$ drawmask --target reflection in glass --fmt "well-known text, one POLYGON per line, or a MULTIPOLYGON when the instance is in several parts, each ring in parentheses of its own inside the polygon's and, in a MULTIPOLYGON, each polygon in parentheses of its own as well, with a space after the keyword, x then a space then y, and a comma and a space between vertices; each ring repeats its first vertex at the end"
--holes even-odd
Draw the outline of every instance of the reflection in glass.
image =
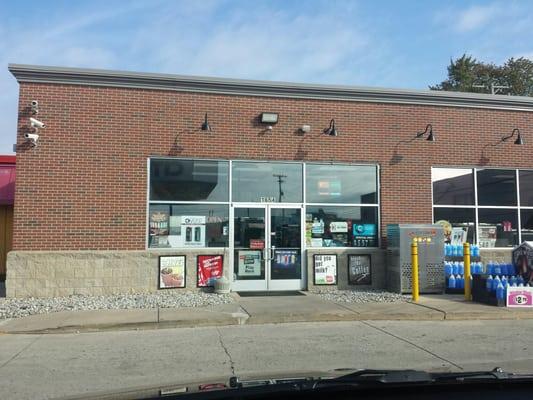
POLYGON ((265 267, 263 255, 265 244, 265 209, 261 208, 234 208, 234 278, 237 280, 254 280, 265 279, 265 267))
POLYGON ((271 279, 301 279, 301 209, 285 209, 271 208, 271 223, 270 227, 271 231, 271 246, 276 249, 272 251, 271 270, 271 279))
POLYGON ((161 201, 229 201, 228 177, 229 163, 224 161, 185 160, 173 159, 151 159, 150 166, 150 200, 161 201))
POLYGON ((521 240, 524 241, 533 241, 533 210, 521 210, 521 230, 522 236, 521 240))
POLYGON ((516 177, 515 170, 484 169, 484 170, 477 170, 478 203, 480 205, 506 206, 507 205, 514 206, 517 204, 516 191, 516 177))
POLYGON ((373 204, 377 203, 377 168, 373 166, 341 165, 317 164, 306 164, 306 202, 311 203, 359 203, 373 204))
POLYGON ((474 183, 472 169, 438 168, 432 168, 433 196, 433 204, 438 205, 474 205, 474 183))
POLYGON ((229 217, 229 210, 227 205, 219 204, 183 204, 175 205, 151 204, 149 211, 149 248, 191 248, 214 247, 228 247, 229 217))
POLYGON ((516 210, 497 209, 478 209, 479 226, 478 231, 479 237, 478 242, 481 247, 511 247, 518 244, 518 231, 517 227, 518 223, 517 212, 516 210))
POLYGON ((238 202, 303 202, 302 184, 303 180, 302 164, 292 163, 240 162, 233 162, 232 180, 232 200, 238 202))
POLYGON ((521 206, 533 206, 533 171, 520 170, 519 173, 520 200, 521 206))
POLYGON ((307 206, 306 211, 306 245, 309 247, 378 247, 377 207, 335 206, 307 206))
POLYGON ((467 243, 474 243, 475 237, 475 210, 467 208, 445 208, 436 207, 434 210, 434 222, 443 221, 441 220, 448 221, 452 227, 465 228, 467 229, 467 243))

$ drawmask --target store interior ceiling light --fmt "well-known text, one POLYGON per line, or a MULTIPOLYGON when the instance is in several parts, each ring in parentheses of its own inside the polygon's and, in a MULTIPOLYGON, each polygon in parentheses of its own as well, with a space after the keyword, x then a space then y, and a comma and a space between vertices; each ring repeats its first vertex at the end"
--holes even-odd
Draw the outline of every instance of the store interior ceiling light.
POLYGON ((331 119, 330 123, 328 128, 324 129, 324 134, 331 136, 338 136, 338 132, 336 129, 335 124, 335 120, 333 119, 331 119))
POLYGON ((204 121, 201 127, 201 130, 204 131, 212 131, 211 127, 208 122, 208 116, 206 112, 205 115, 204 121))
POLYGON ((426 139, 427 140, 433 142, 435 141, 435 136, 433 132, 432 125, 433 124, 427 124, 427 125, 424 131, 423 132, 419 132, 416 134, 416 138, 418 138, 422 137, 427 134, 428 135, 426 139))

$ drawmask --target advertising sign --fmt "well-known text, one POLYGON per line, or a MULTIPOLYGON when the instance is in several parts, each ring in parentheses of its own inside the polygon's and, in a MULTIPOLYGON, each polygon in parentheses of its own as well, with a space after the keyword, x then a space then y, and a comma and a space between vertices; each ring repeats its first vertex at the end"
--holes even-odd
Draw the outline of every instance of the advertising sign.
POLYGON ((185 266, 186 256, 159 256, 159 289, 180 288, 184 288, 186 279, 186 270, 185 266))
POLYGON ((479 243, 480 247, 495 247, 496 241, 496 236, 497 230, 496 226, 478 225, 479 239, 479 243))
POLYGON ((262 239, 250 239, 250 249, 260 250, 265 248, 265 241, 262 239))
POLYGON ((337 280, 337 256, 329 254, 314 254, 314 285, 332 285, 336 284, 337 280))
POLYGON ((151 211, 149 220, 150 236, 150 247, 168 247, 169 245, 168 239, 169 231, 169 213, 165 211, 151 211))
POLYGON ((197 258, 198 286, 199 287, 215 286, 214 285, 215 280, 221 277, 223 273, 223 256, 219 255, 199 255, 197 258))
POLYGON ((353 255, 348 255, 348 281, 350 285, 371 285, 371 255, 355 255, 351 254, 353 255))
POLYGON ((467 238, 468 230, 468 228, 464 227, 452 227, 451 242, 452 245, 461 245, 466 242, 467 238))
POLYGON ((533 243, 526 241, 521 244, 514 249, 512 253, 512 260, 518 274, 520 274, 524 280, 525 283, 533 284, 533 243))
POLYGON ((300 250, 274 250, 274 268, 279 269, 295 269, 300 263, 300 250))
POLYGON ((330 229, 330 232, 333 233, 346 233, 348 230, 348 223, 345 221, 334 221, 329 224, 330 229))
POLYGON ((507 307, 524 308, 529 308, 533 307, 533 287, 508 287, 507 290, 506 303, 507 307))
POLYGON ((238 250, 238 276, 255 277, 261 277, 261 251, 253 250, 238 250))
POLYGON ((354 247, 377 247, 376 238, 376 224, 353 224, 354 247))

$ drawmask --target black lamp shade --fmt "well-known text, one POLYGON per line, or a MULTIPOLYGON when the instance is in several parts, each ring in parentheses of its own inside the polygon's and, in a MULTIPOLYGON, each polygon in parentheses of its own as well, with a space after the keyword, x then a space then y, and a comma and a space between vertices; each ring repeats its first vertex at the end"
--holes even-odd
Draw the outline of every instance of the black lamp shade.
POLYGON ((207 114, 206 112, 204 121, 201 127, 202 131, 211 131, 211 128, 208 122, 207 114))
POLYGON ((521 135, 519 132, 517 138, 514 143, 516 145, 523 145, 524 143, 521 137, 521 135))

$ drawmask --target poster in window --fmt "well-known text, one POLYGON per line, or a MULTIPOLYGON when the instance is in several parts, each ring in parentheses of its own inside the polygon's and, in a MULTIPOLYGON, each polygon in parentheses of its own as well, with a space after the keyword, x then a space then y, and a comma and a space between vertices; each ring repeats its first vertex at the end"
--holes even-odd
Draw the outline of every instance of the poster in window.
POLYGON ((184 288, 186 284, 186 258, 183 254, 179 256, 159 256, 159 289, 184 288))
POLYGON ((461 245, 467 241, 468 227, 452 227, 451 242, 452 245, 461 245))
POLYGON ((294 270, 300 265, 300 250, 277 250, 277 248, 274 252, 273 268, 277 269, 294 270))
POLYGON ((337 256, 330 254, 314 254, 314 264, 313 268, 314 274, 314 285, 335 285, 337 282, 337 256))
POLYGON ((238 250, 238 275, 242 277, 261 277, 261 251, 251 250, 238 250))
POLYGON ((198 287, 210 287, 214 286, 215 280, 222 277, 223 271, 223 255, 199 255, 197 258, 198 287))
POLYGON ((494 225, 479 225, 478 229, 479 235, 479 243, 480 247, 485 247, 483 248, 491 247, 495 247, 496 241, 497 227, 494 225))
POLYGON ((152 210, 150 213, 149 224, 150 247, 169 247, 168 239, 169 231, 169 213, 166 211, 156 211, 152 210))
POLYGON ((353 255, 348 255, 348 281, 350 285, 371 285, 371 255, 355 255, 351 254, 353 255))
POLYGON ((376 224, 355 224, 354 222, 353 227, 353 247, 377 247, 376 238, 376 224))

